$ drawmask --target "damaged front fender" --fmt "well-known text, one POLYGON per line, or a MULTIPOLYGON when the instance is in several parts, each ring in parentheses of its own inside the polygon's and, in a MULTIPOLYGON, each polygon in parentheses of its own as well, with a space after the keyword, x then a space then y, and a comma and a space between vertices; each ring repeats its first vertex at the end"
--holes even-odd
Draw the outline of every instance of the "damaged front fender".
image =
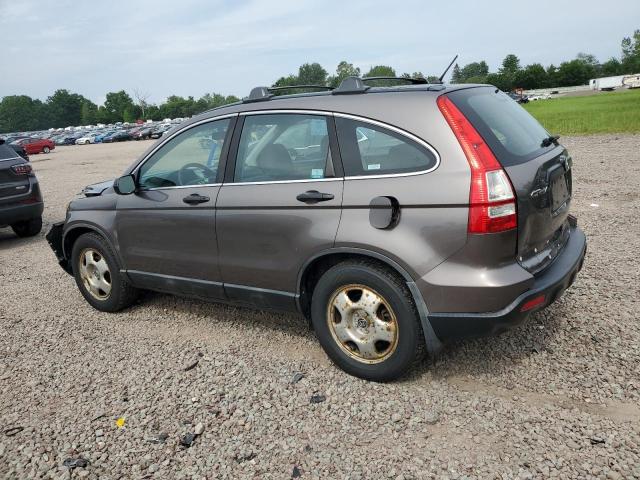
POLYGON ((65 257, 63 249, 63 229, 66 222, 59 222, 54 224, 46 235, 46 238, 51 248, 55 254, 59 264, 67 273, 72 274, 71 266, 69 262, 65 257))

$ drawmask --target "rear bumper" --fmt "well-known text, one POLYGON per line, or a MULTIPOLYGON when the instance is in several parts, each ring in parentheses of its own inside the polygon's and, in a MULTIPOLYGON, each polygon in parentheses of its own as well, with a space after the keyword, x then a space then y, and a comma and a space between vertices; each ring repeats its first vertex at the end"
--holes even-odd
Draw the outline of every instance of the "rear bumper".
POLYGON ((430 313, 428 317, 436 336, 443 342, 464 338, 488 335, 499 333, 522 322, 533 312, 544 308, 556 301, 573 282, 582 267, 587 248, 585 234, 576 226, 571 228, 570 237, 564 249, 547 269, 536 277, 532 287, 518 297, 506 307, 500 311, 488 313, 430 313), (522 312, 524 305, 534 300, 540 301, 535 307, 522 312), (543 300, 539 300, 541 296, 545 296, 543 300))
POLYGON ((7 206, 0 206, 0 226, 12 225, 18 222, 31 220, 39 217, 42 215, 44 208, 44 203, 41 201, 36 203, 24 204, 15 204, 7 206))

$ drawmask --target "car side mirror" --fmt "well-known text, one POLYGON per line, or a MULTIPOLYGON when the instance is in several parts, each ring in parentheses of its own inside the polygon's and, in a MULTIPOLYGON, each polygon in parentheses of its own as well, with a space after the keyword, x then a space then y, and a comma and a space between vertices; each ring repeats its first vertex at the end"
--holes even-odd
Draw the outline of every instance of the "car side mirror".
POLYGON ((115 192, 120 195, 128 195, 134 193, 136 190, 136 183, 134 175, 125 175, 118 178, 114 181, 113 187, 115 192))

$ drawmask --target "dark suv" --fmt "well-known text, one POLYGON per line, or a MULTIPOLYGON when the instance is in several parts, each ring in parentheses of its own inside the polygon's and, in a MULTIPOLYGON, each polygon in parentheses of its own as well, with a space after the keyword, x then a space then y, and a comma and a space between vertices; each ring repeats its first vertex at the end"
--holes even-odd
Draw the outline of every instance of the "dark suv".
POLYGON ((14 146, 5 144, 4 140, 0 140, 0 227, 10 226, 19 237, 27 237, 36 235, 41 231, 42 225, 41 215, 44 209, 43 201, 38 182, 30 164, 19 152, 14 146))
POLYGON ((505 94, 491 86, 425 84, 375 88, 352 76, 332 91, 276 96, 269 88, 256 88, 245 101, 207 112, 188 121, 147 150, 118 179, 86 188, 84 196, 70 202, 65 222, 54 225, 47 237, 63 268, 73 275, 84 298, 97 309, 112 312, 130 306, 140 288, 253 307, 301 312, 310 322, 329 357, 348 373, 380 382, 398 377, 425 351, 432 354, 451 339, 499 332, 554 302, 574 280, 582 265, 586 249, 586 238, 569 212, 572 183, 571 156, 529 114, 505 94))

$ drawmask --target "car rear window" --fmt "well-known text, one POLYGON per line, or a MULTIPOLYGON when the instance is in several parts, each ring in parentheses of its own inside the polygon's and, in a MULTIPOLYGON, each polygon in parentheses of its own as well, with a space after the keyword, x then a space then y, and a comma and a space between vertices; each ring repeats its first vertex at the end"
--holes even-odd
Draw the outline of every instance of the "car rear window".
POLYGON ((543 147, 541 142, 550 135, 534 117, 506 94, 495 87, 480 87, 454 91, 447 95, 474 126, 499 160, 505 167, 525 162, 538 156, 553 146, 543 147))

